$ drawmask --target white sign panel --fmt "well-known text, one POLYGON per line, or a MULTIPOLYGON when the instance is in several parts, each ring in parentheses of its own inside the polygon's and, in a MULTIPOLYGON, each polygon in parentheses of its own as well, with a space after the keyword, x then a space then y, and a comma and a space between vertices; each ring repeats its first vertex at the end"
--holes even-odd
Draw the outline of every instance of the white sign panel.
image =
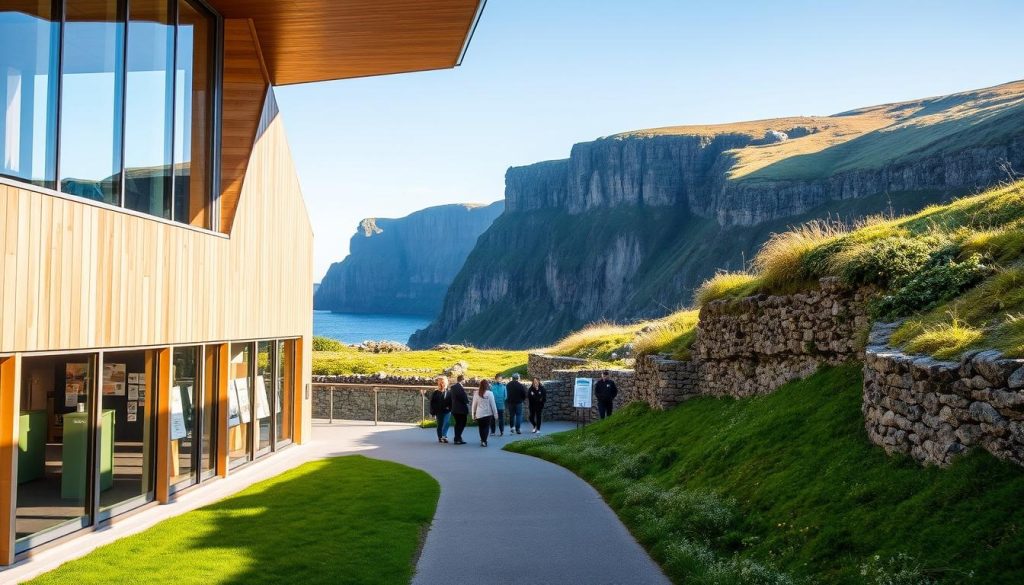
POLYGON ((590 378, 575 378, 573 405, 577 408, 590 408, 592 405, 592 392, 593 380, 590 378))
POLYGON ((228 391, 229 405, 228 426, 233 427, 240 424, 240 416, 239 407, 236 388, 234 384, 232 384, 228 391))
POLYGON ((237 395, 237 402, 242 423, 249 423, 251 420, 251 409, 249 395, 248 378, 238 378, 234 380, 234 384, 237 395))
POLYGON ((257 375, 255 383, 256 387, 255 391, 256 409, 256 419, 262 419, 270 417, 270 410, 268 398, 268 389, 264 376, 257 375))
POLYGON ((171 388, 170 398, 170 440, 178 440, 186 437, 188 433, 184 418, 181 389, 178 385, 171 388))

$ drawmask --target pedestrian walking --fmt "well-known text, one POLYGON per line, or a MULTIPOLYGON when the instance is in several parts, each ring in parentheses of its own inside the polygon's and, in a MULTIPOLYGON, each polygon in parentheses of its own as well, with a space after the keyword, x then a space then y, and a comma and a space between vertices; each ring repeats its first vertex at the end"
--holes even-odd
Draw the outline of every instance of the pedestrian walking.
POLYGON ((430 402, 430 414, 435 417, 436 425, 436 430, 439 443, 448 443, 447 435, 448 431, 450 416, 450 409, 448 405, 448 379, 444 376, 439 376, 436 380, 437 388, 431 393, 430 402))
POLYGON ((546 400, 546 390, 538 377, 533 377, 532 383, 528 391, 529 420, 533 428, 531 432, 536 433, 540 432, 542 420, 542 413, 546 400))
POLYGON ((482 380, 478 390, 474 395, 471 410, 473 418, 477 422, 481 444, 482 447, 487 447, 487 439, 494 420, 498 413, 498 410, 494 394, 490 389, 490 383, 486 380, 482 380))
POLYGON ((523 404, 527 397, 526 388, 520 381, 520 375, 516 373, 512 375, 512 380, 507 386, 507 394, 509 418, 509 425, 510 433, 521 434, 520 428, 522 423, 523 404))
POLYGON ((501 373, 497 373, 495 378, 495 382, 491 385, 491 391, 494 395, 495 402, 497 407, 497 414, 491 422, 490 435, 494 436, 496 430, 500 430, 500 436, 504 435, 505 422, 504 418, 507 399, 507 388, 501 373))
POLYGON ((470 400, 462 384, 464 376, 458 374, 456 382, 449 388, 448 397, 448 404, 455 422, 454 431, 454 444, 459 445, 466 443, 462 439, 462 435, 467 423, 467 418, 470 411, 470 400))
POLYGON ((594 392, 597 399, 600 420, 612 415, 614 398, 617 396, 618 390, 614 381, 609 378, 609 373, 606 369, 597 383, 596 383, 594 392))

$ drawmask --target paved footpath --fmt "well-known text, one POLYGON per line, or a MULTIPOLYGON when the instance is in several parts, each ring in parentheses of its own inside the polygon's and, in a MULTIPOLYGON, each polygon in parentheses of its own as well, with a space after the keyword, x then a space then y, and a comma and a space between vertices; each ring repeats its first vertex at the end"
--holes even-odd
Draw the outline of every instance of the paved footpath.
MULTIPOLYGON (((434 429, 383 427, 389 430, 368 433, 365 427, 325 426, 315 428, 315 443, 326 454, 346 455, 354 450, 367 456, 394 461, 426 471, 441 483, 441 493, 435 517, 418 563, 414 585, 585 584, 668 584, 667 578, 590 485, 562 467, 535 458, 504 451, 500 448, 511 440, 529 437, 528 432, 518 436, 492 437, 487 448, 480 447, 476 428, 466 428, 466 445, 438 445, 434 429), (327 446, 338 445, 334 452, 327 446)), ((551 423, 545 426, 545 433, 570 428, 567 424, 551 423)))

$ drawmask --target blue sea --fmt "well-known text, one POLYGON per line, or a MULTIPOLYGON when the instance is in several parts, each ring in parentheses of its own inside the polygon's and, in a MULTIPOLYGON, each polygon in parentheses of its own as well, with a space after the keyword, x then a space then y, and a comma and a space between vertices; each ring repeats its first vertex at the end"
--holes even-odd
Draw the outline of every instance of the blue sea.
POLYGON ((313 311, 313 335, 329 337, 350 344, 356 344, 368 340, 387 340, 407 343, 409 338, 416 330, 424 328, 431 322, 431 318, 427 317, 402 315, 333 313, 329 311, 313 311))

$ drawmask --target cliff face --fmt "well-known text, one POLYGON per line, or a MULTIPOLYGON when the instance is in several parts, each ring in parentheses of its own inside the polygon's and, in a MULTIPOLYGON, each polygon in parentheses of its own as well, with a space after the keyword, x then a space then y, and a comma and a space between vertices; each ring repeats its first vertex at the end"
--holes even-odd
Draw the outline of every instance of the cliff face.
POLYGON ((314 294, 314 309, 339 312, 435 315, 439 311, 446 291, 479 237, 503 211, 505 202, 499 201, 486 206, 448 205, 428 208, 398 219, 366 219, 361 222, 350 242, 350 254, 343 261, 332 264, 314 294))
POLYGON ((481 346, 525 347, 548 344, 572 329, 600 319, 623 320, 659 315, 689 302, 692 290, 718 269, 740 269, 772 232, 818 217, 851 219, 877 213, 914 211, 926 205, 989 186, 1024 169, 1024 82, 974 92, 876 107, 825 117, 779 119, 719 126, 673 128, 634 132, 574 145, 569 158, 509 169, 506 175, 506 211, 482 237, 451 286, 438 319, 411 339, 414 346, 425 347, 442 341, 465 342, 481 346))

